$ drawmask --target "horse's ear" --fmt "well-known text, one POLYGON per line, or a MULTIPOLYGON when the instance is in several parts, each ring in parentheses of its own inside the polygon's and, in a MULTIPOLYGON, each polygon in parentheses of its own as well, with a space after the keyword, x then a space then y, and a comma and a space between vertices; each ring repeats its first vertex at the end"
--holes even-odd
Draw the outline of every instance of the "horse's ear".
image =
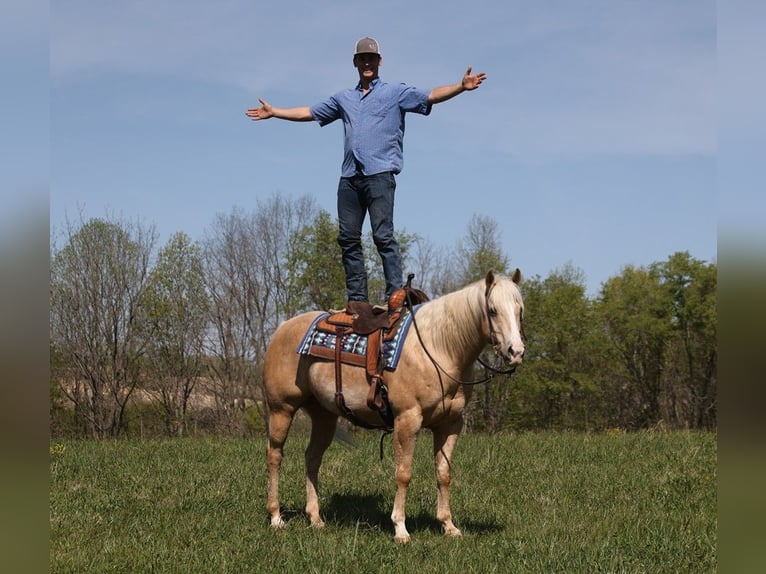
POLYGON ((485 293, 488 293, 490 289, 495 282, 495 278, 493 270, 489 269, 485 277, 485 293))
POLYGON ((514 272, 513 273, 511 278, 514 283, 518 285, 520 283, 521 279, 521 272, 519 268, 516 268, 514 272))

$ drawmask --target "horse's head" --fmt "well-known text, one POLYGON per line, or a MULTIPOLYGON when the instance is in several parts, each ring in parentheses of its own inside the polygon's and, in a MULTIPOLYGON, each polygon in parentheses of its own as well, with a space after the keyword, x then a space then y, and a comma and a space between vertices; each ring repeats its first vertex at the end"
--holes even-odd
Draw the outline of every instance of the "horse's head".
POLYGON ((485 292, 486 310, 490 342, 493 346, 496 352, 506 359, 512 365, 517 365, 522 362, 525 351, 523 324, 523 302, 520 290, 518 286, 521 278, 521 271, 517 268, 510 278, 502 276, 496 276, 492 271, 488 272, 485 278, 485 292))

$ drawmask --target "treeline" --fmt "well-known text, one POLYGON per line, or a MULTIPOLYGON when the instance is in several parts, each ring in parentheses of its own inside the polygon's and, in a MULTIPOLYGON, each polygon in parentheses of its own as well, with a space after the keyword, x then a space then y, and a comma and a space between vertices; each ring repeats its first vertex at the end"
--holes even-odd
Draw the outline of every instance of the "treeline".
MULTIPOLYGON (((154 226, 110 217, 71 223, 52 235, 50 289, 51 435, 100 438, 132 436, 240 435, 261 431, 267 416, 262 402, 261 359, 272 333, 281 321, 304 310, 344 307, 344 278, 336 236, 336 222, 307 195, 296 200, 277 194, 248 212, 240 209, 217 215, 198 242, 179 231, 160 247, 154 226)), ((570 264, 546 277, 526 277, 523 282, 527 352, 524 364, 513 376, 500 376, 476 389, 467 411, 468 430, 494 432, 505 429, 570 429, 715 428, 717 419, 716 266, 681 252, 646 267, 627 267, 604 283, 596 298, 587 297, 583 272, 570 264)), ((456 244, 443 249, 414 234, 398 234, 406 271, 415 273, 415 284, 434 298, 482 277, 488 268, 507 274, 513 267, 500 246, 501 229, 491 217, 475 215, 456 244)), ((366 237, 371 298, 383 301, 382 270, 370 238, 366 237)), ((485 368, 477 365, 477 379, 485 368)))

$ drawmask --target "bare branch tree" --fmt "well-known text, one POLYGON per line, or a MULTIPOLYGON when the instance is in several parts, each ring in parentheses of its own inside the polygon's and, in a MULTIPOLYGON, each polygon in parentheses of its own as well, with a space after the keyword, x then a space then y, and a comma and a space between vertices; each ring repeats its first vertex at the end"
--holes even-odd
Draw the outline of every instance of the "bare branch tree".
POLYGON ((455 282, 449 279, 452 265, 449 259, 448 251, 435 245, 429 240, 416 235, 412 241, 411 247, 404 259, 406 273, 415 273, 414 286, 424 291, 429 297, 434 298, 451 291, 450 286, 455 282))
POLYGON ((219 424, 223 424, 229 432, 234 432, 236 425, 235 404, 242 400, 247 381, 252 379, 255 356, 250 341, 250 330, 251 312, 248 303, 247 269, 242 268, 247 266, 245 239, 249 234, 246 221, 241 211, 235 210, 230 214, 216 216, 212 233, 203 242, 203 258, 205 269, 205 280, 210 303, 210 318, 211 327, 208 338, 207 348, 211 363, 212 380, 209 390, 215 398, 216 413, 219 424))
POLYGON ((260 395, 260 379, 261 359, 272 333, 283 319, 282 310, 288 299, 286 260, 290 255, 290 237, 298 229, 308 223, 316 208, 312 199, 304 198, 294 202, 276 194, 268 203, 259 203, 257 211, 249 215, 236 208, 228 215, 218 215, 203 245, 206 284, 210 300, 211 329, 208 348, 214 359, 212 365, 213 389, 220 418, 228 427, 230 432, 242 432, 239 413, 250 400, 257 405, 260 395))
POLYGON ((492 217, 474 214, 469 223, 466 234, 457 249, 460 277, 463 284, 479 279, 490 269, 500 273, 506 273, 509 265, 509 258, 502 252, 501 241, 501 231, 496 221, 492 217))

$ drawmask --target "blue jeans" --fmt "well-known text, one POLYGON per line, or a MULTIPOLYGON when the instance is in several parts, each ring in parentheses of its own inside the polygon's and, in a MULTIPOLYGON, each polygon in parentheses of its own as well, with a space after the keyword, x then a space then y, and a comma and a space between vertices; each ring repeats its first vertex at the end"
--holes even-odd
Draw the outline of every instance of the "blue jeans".
POLYGON ((373 240, 381 257, 386 285, 386 298, 402 286, 402 271, 399 247, 394 235, 393 217, 396 182, 394 174, 389 172, 367 176, 342 177, 339 182, 337 197, 338 221, 339 227, 338 242, 342 251, 342 258, 345 274, 348 300, 368 301, 367 275, 361 239, 363 222, 369 212, 373 240))

